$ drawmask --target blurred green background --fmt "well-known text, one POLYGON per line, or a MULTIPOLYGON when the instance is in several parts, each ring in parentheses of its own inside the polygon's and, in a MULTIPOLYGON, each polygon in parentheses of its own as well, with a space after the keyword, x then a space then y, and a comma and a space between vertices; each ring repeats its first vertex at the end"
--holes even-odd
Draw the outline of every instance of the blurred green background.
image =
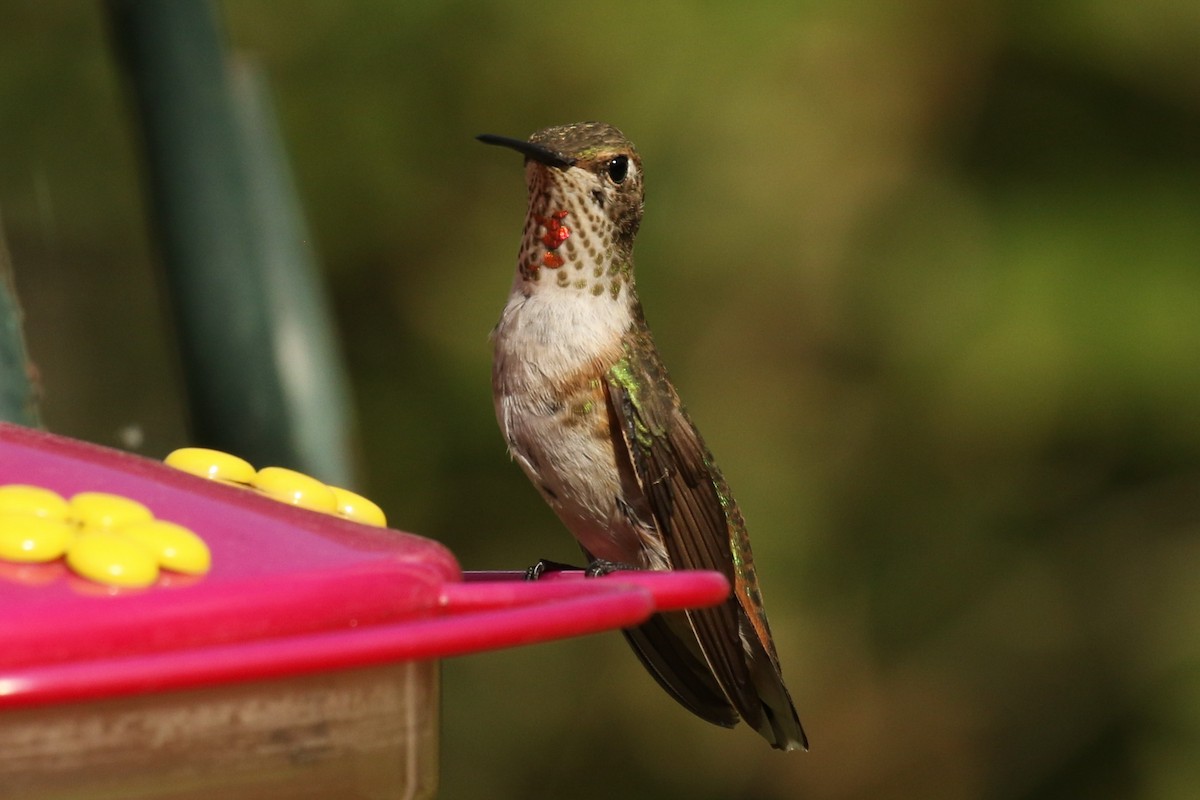
MULTIPOLYGON (((525 207, 520 158, 472 142, 481 131, 523 136, 545 125, 595 118, 618 124, 638 145, 647 168, 647 212, 637 251, 640 291, 666 362, 748 515, 783 668, 814 746, 810 754, 776 754, 747 729, 717 730, 691 717, 657 688, 615 634, 452 660, 445 663, 442 797, 853 798, 1194 798, 1200 780, 1200 5, 1192 0, 1017 2, 608 3, 589 7, 541 2, 242 2, 222 7, 231 45, 267 69, 319 258, 327 274, 355 395, 366 493, 386 508, 393 525, 445 541, 469 569, 523 567, 540 557, 577 561, 575 546, 506 455, 491 412, 488 335, 508 292, 525 207)), ((187 441, 181 385, 153 246, 133 121, 98 4, 12 0, 0 6, 0 207, 52 431, 159 456, 187 441)))

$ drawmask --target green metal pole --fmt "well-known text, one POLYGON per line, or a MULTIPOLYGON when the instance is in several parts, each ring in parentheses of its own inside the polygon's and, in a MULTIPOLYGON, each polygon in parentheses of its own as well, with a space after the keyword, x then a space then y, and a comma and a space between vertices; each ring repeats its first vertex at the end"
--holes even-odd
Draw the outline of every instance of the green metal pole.
POLYGON ((40 427, 40 419, 37 400, 37 388, 32 378, 32 367, 27 355, 23 331, 23 314, 19 304, 12 272, 12 266, 1 226, 0 228, 0 420, 32 427, 40 427))
POLYGON ((266 312, 270 320, 276 368, 282 389, 290 445, 304 471, 340 485, 354 485, 352 451, 353 427, 348 382, 337 344, 338 339, 318 266, 276 124, 273 107, 262 70, 245 60, 238 60, 232 71, 234 96, 253 213, 266 312))
POLYGON ((181 351, 195 443, 237 453, 258 465, 290 465, 333 483, 352 483, 344 382, 330 337, 331 327, 309 252, 300 244, 303 228, 275 128, 266 124, 266 111, 252 106, 265 95, 256 90, 242 91, 242 111, 233 87, 214 10, 206 0, 108 0, 115 43, 138 110, 153 209, 181 351), (296 395, 323 383, 334 386, 323 402, 296 395))

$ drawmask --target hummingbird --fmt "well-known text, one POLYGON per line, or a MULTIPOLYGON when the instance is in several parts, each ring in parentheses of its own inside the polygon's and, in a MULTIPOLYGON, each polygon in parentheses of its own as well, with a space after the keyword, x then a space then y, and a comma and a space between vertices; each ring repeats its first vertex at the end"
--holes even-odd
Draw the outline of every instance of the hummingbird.
POLYGON ((635 288, 632 250, 644 211, 643 163, 632 143, 615 127, 598 121, 544 128, 525 140, 486 134, 477 139, 523 154, 529 201, 516 269, 507 302, 493 333, 493 393, 496 416, 511 455, 583 549, 591 576, 623 569, 658 570, 697 569, 723 572, 734 589, 728 599, 716 607, 658 614, 623 633, 644 666, 670 696, 703 720, 729 728, 744 720, 778 750, 807 749, 807 739, 783 679, 764 609, 744 519, 698 430, 688 416, 658 352, 635 288))

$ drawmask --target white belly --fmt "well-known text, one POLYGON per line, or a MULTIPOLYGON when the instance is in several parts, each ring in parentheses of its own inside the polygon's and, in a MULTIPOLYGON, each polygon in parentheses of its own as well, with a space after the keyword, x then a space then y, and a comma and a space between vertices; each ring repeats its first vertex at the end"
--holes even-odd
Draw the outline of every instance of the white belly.
POLYGON ((571 298, 555 297, 553 304, 538 295, 512 297, 494 333, 493 391, 497 419, 513 457, 583 548, 598 558, 647 567, 655 566, 653 554, 646 552, 643 536, 620 502, 622 491, 601 380, 621 352, 622 320, 613 315, 597 317, 594 307, 572 309, 571 298))

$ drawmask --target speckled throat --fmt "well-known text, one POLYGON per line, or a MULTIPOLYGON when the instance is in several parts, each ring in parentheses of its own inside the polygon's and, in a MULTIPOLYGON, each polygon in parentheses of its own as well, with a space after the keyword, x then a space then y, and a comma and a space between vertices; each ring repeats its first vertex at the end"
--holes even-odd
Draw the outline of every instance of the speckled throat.
POLYGON ((597 297, 606 295, 616 300, 632 279, 632 241, 624 241, 604 208, 595 199, 589 179, 594 177, 580 169, 559 170, 531 160, 526 164, 529 204, 518 262, 519 275, 526 281, 540 284, 552 281, 555 287, 588 292, 597 297))

